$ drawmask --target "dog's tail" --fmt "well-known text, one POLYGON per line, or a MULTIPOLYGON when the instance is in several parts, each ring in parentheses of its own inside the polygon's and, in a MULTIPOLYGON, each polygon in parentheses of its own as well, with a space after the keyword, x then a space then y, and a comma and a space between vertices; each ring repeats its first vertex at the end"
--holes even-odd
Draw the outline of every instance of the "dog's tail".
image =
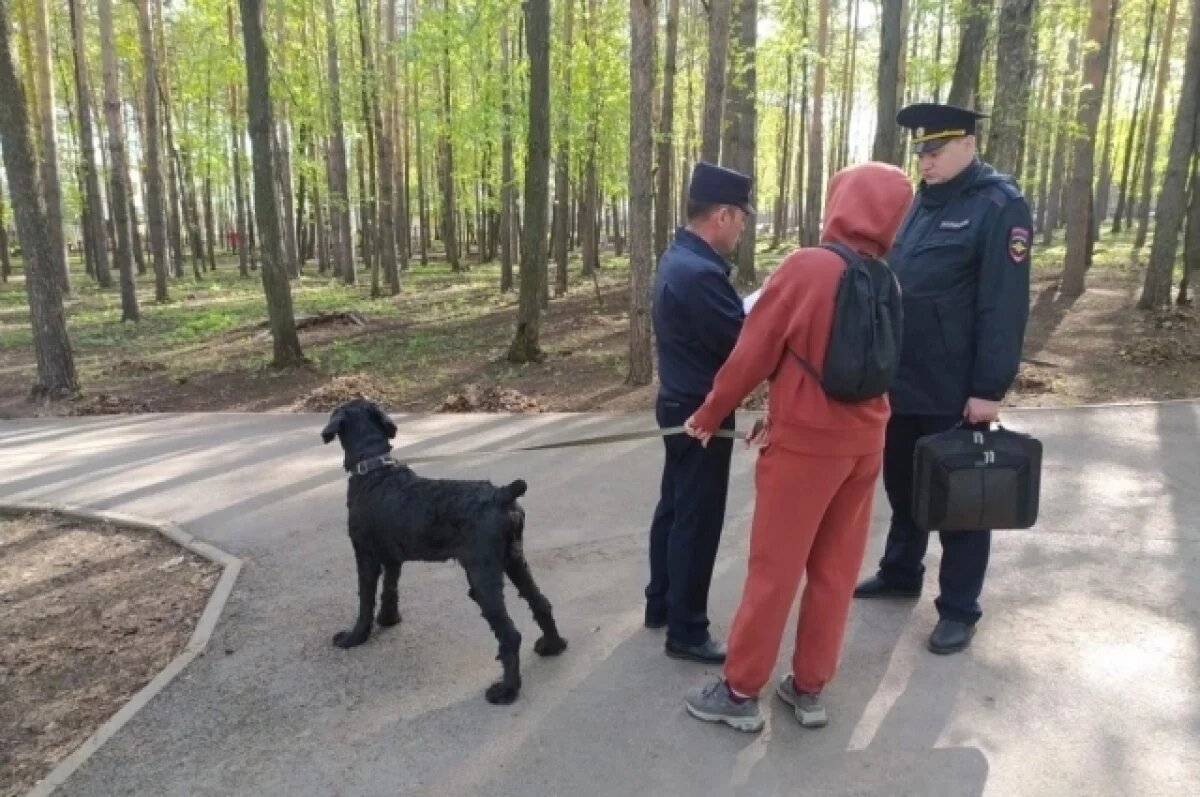
POLYGON ((527 484, 523 479, 518 479, 505 486, 497 488, 497 495, 502 505, 509 504, 525 494, 527 489, 527 484))

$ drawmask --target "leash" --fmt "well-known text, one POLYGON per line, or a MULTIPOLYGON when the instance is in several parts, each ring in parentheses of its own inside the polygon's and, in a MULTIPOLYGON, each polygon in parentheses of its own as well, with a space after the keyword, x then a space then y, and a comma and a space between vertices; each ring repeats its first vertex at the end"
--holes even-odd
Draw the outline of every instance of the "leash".
MULTIPOLYGON (((395 461, 402 464, 423 463, 456 459, 473 456, 491 456, 515 453, 601 445, 671 436, 685 433, 683 425, 658 429, 620 433, 511 448, 462 452, 451 454, 436 454, 413 457, 401 457, 394 454, 388 455, 395 461)), ((746 432, 722 429, 715 432, 714 437, 733 439, 745 439, 746 432)))

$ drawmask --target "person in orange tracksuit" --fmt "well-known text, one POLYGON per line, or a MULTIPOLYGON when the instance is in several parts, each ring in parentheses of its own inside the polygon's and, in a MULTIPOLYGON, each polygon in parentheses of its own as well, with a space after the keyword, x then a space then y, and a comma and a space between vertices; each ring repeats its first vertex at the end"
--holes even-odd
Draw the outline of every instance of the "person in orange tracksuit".
MULTIPOLYGON (((724 723, 743 731, 757 731, 765 724, 756 699, 773 673, 789 611, 803 575, 807 575, 797 629, 791 672, 776 690, 806 728, 823 726, 828 718, 818 695, 835 673, 855 582, 864 553, 890 409, 886 395, 853 404, 831 399, 798 360, 822 364, 829 339, 837 287, 846 264, 838 254, 823 248, 803 248, 789 255, 766 283, 706 401, 684 427, 706 445, 722 421, 761 382, 770 378, 767 424, 747 441, 762 444, 756 468, 756 503, 752 525, 747 579, 730 635, 723 677, 687 692, 686 709, 699 719, 724 723)), ((839 242, 865 256, 880 257, 887 252, 913 197, 906 173, 888 164, 866 163, 840 171, 830 182, 822 242, 839 242)))

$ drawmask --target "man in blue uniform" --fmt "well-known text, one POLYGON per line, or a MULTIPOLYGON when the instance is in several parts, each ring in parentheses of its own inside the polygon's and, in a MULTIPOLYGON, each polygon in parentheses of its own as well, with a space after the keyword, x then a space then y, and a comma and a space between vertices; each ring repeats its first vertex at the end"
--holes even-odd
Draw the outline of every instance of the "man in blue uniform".
MULTIPOLYGON (((712 387, 714 377, 734 347, 744 318, 743 306, 729 278, 730 267, 723 256, 735 251, 737 240, 754 211, 750 204, 751 177, 700 161, 695 166, 690 184, 686 226, 679 230, 659 261, 653 294, 652 313, 661 383, 656 403, 656 419, 661 428, 680 426, 699 408, 712 387)), ((725 659, 725 646, 708 633, 707 598, 724 518, 733 441, 716 437, 706 448, 690 436, 680 434, 664 437, 666 453, 659 501, 654 514, 650 534, 650 581, 646 589, 645 625, 651 628, 667 627, 665 650, 669 656, 717 664, 725 659)), ((734 429, 732 413, 722 424, 723 429, 734 429)))
MULTIPOLYGON (((854 594, 859 598, 913 598, 921 593, 928 534, 917 527, 910 512, 914 446, 919 437, 953 428, 957 423, 985 426, 998 418, 1001 401, 1017 374, 1028 313, 1031 234, 1030 209, 1013 179, 976 158, 975 125, 982 114, 957 107, 927 103, 907 106, 897 115, 898 124, 912 130, 913 149, 919 160, 922 183, 887 259, 901 283, 904 306, 904 333, 900 367, 890 393, 893 414, 887 429, 884 469, 885 487, 893 513, 885 550, 877 575, 861 583, 854 594)), ((942 558, 936 604, 940 618, 928 642, 934 653, 953 653, 967 648, 981 614, 979 601, 989 557, 990 530, 941 530, 942 558)))

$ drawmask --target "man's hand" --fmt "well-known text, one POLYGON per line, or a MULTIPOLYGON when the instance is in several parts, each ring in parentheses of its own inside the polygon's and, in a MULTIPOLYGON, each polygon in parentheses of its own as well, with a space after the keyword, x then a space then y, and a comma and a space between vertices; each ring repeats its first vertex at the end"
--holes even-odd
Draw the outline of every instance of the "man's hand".
POLYGON ((684 430, 689 436, 699 440, 702 446, 706 448, 709 442, 714 436, 713 432, 700 429, 695 425, 694 416, 688 418, 684 424, 684 430))
POLYGON ((998 420, 1001 406, 1000 402, 979 398, 969 398, 962 414, 970 424, 989 423, 998 420))
POLYGON ((769 418, 765 417, 763 419, 757 420, 745 439, 745 444, 747 448, 757 445, 765 448, 769 443, 770 431, 769 422, 769 418))

